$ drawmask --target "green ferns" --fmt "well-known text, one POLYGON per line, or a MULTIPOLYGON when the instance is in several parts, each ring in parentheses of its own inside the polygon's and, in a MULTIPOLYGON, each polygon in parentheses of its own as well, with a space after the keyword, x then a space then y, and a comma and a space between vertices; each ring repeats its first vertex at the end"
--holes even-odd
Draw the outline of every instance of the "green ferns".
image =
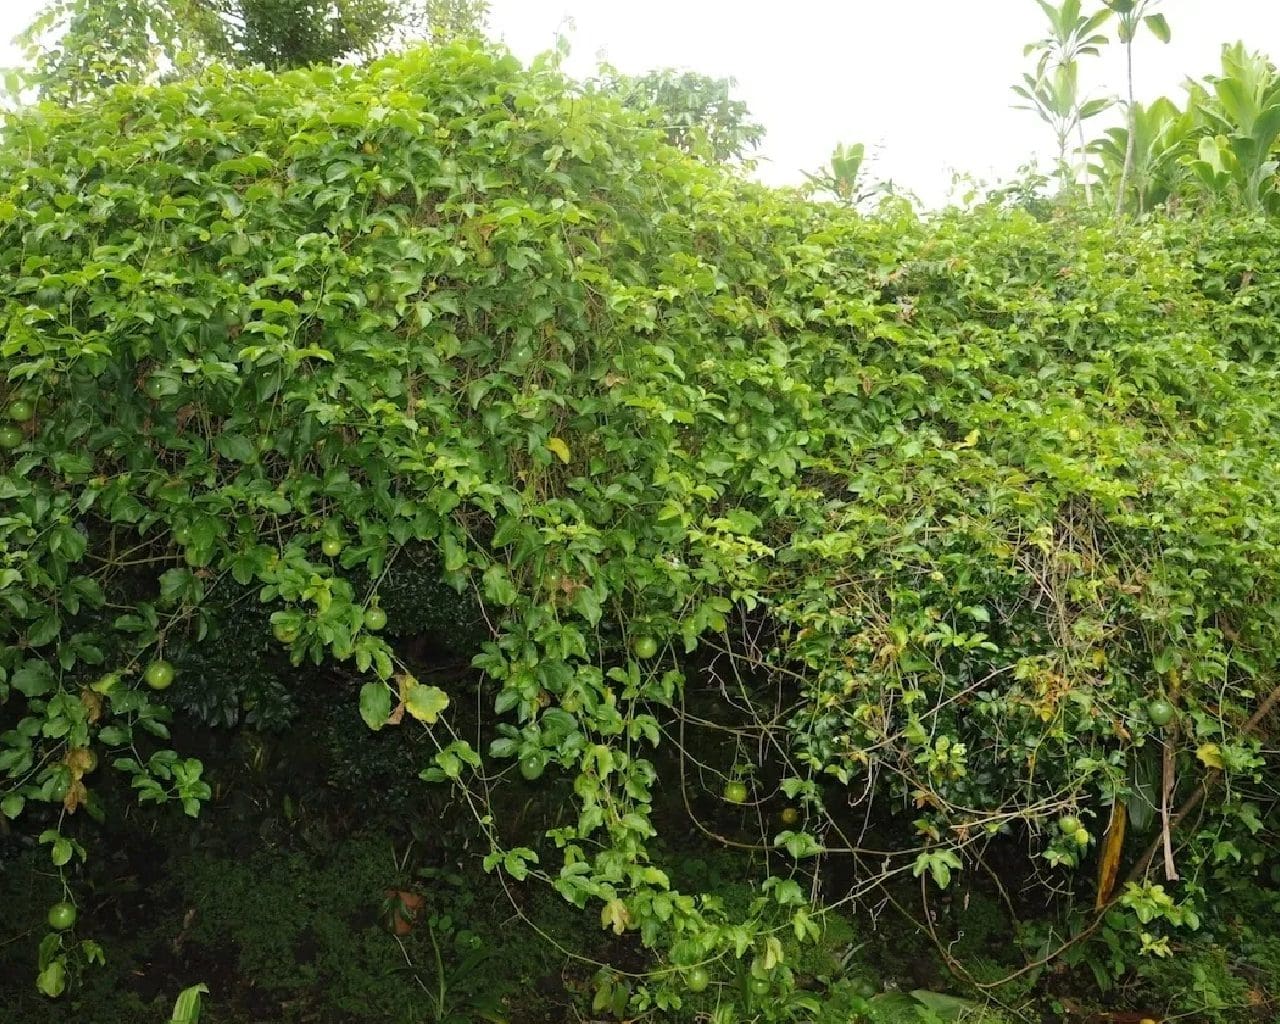
POLYGON ((1267 226, 1171 221, 1128 228, 985 207, 924 220, 893 202, 871 217, 764 189, 685 157, 614 99, 580 95, 551 68, 456 44, 370 65, 284 73, 208 71, 197 82, 113 91, 84 109, 31 108, 6 122, 0 166, 0 398, 34 406, 0 467, 0 805, 17 826, 41 830, 60 866, 87 851, 68 837, 94 786, 87 750, 129 774, 144 799, 199 805, 201 764, 162 749, 169 710, 141 679, 149 661, 200 643, 226 601, 248 595, 271 614, 282 655, 341 666, 372 727, 428 729, 436 754, 423 775, 460 787, 492 845, 488 867, 545 884, 657 951, 655 973, 632 994, 635 1008, 679 1005, 685 972, 705 966, 720 1008, 775 1006, 794 983, 778 934, 817 937, 822 916, 802 875, 815 854, 850 863, 850 897, 919 875, 925 899, 1007 842, 1032 882, 1094 902, 1090 865, 1116 801, 1156 807, 1131 833, 1117 894, 1142 891, 1162 800, 1144 765, 1171 749, 1173 802, 1207 785, 1206 815, 1177 829, 1177 864, 1198 883, 1144 925, 1158 954, 1161 928, 1194 921, 1188 900, 1255 869, 1264 758, 1244 723, 1276 681, 1280 524, 1274 343, 1268 315, 1278 238, 1267 226), (780 787, 802 812, 775 837, 774 873, 744 913, 672 887, 653 843, 659 745, 680 743, 685 688, 723 687, 721 726, 740 731, 753 802, 780 787), (365 614, 381 585, 425 547, 449 585, 480 600, 489 629, 476 658, 507 727, 488 753, 453 734, 449 690, 415 680, 365 614), (495 774, 532 758, 550 776, 572 775, 576 807, 538 848, 507 849, 484 801, 495 774), (1171 701, 1177 716, 1162 730, 1145 715, 1155 696, 1171 701), (1080 818, 1086 845, 1055 827, 1063 814, 1080 818))

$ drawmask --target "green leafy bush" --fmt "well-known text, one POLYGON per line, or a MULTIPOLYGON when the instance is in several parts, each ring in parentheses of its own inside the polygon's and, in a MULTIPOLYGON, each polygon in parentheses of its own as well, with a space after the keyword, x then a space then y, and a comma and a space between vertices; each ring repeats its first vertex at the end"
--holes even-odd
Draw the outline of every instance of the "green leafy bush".
POLYGON ((1259 700, 1275 687, 1280 536, 1275 359, 1261 307, 1276 288, 1271 227, 1178 219, 1121 229, 1083 215, 1045 220, 992 205, 925 218, 894 202, 870 217, 765 189, 686 158, 608 95, 581 95, 549 66, 455 44, 356 68, 284 73, 210 71, 194 82, 115 91, 84 109, 37 107, 7 121, 0 170, 4 406, 20 403, 0 474, 0 682, 4 813, 43 835, 59 868, 82 856, 68 816, 93 799, 89 752, 101 749, 147 801, 179 800, 190 814, 209 793, 198 761, 167 750, 167 674, 144 670, 173 654, 179 689, 229 601, 258 601, 283 657, 342 669, 348 699, 373 729, 425 726, 434 755, 423 776, 458 786, 489 848, 486 868, 549 885, 619 937, 633 931, 661 960, 632 1005, 675 1010, 696 964, 729 1008, 783 1006, 797 982, 778 935, 817 942, 823 916, 805 876, 816 857, 847 863, 848 901, 918 877, 924 901, 981 867, 1079 907, 1076 938, 1092 935, 1093 865, 1117 801, 1132 809, 1124 874, 1097 901, 1140 922, 1145 953, 1169 952, 1167 929, 1200 924, 1213 890, 1259 870, 1266 794, 1259 700), (482 753, 454 727, 449 681, 418 681, 371 610, 424 550, 485 623, 475 658, 508 731, 482 753), (710 727, 729 744, 724 761, 700 767, 707 800, 687 805, 700 820, 730 775, 745 788, 709 832, 770 853, 757 898, 732 914, 706 893, 676 891, 653 851, 655 787, 688 784, 664 752, 710 727), (526 779, 571 779, 575 809, 535 846, 513 846, 487 806, 498 773, 517 763, 526 779), (1196 814, 1175 819, 1179 863, 1205 865, 1188 886, 1155 890, 1157 764, 1173 804, 1208 793, 1196 814), (780 829, 762 814, 785 795, 795 818, 780 829))

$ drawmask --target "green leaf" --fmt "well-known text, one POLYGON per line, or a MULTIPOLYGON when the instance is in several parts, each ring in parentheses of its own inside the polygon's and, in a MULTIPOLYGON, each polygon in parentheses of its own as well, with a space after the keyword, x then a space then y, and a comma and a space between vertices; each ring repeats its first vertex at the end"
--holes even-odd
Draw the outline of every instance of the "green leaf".
POLYGON ((0 812, 10 819, 15 819, 21 814, 25 804, 25 799, 21 794, 12 793, 0 800, 0 812))
POLYGON ((199 1024, 201 1009, 201 995, 209 993, 206 985, 200 984, 187 988, 181 992, 176 1001, 171 1018, 170 1024, 199 1024))
POLYGON ((909 995, 942 1021, 956 1021, 979 1012, 980 1007, 974 1002, 950 995, 923 990, 913 990, 909 995))
POLYGON ((386 684, 378 682, 368 682, 361 687, 359 701, 360 714, 367 725, 375 731, 379 730, 386 724, 391 712, 392 693, 386 684))
POLYGON ((23 667, 14 673, 11 681, 14 688, 28 698, 43 696, 53 689, 54 679, 52 670, 47 663, 39 661, 27 661, 23 667))
POLYGON ((65 959, 60 957, 49 964, 37 975, 36 986, 39 991, 50 998, 57 998, 64 992, 66 985, 66 978, 65 959))
POLYGON ((253 443, 246 437, 240 434, 220 434, 215 437, 214 442, 215 449, 224 457, 237 462, 246 463, 253 462, 257 456, 253 443))
POLYGON ((1164 14, 1158 13, 1144 17, 1144 22, 1150 31, 1163 43, 1169 43, 1171 39, 1171 35, 1170 28, 1164 14))

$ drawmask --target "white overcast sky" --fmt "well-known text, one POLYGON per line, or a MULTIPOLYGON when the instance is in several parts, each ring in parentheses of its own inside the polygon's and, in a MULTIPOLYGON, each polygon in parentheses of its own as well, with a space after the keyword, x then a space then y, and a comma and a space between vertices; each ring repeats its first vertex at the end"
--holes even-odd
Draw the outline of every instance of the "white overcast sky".
MULTIPOLYGON (((492 0, 491 30, 525 60, 551 45, 559 27, 572 23, 570 72, 588 75, 600 57, 629 73, 670 65, 738 79, 739 92, 768 131, 760 175, 770 182, 794 182, 825 161, 836 141, 862 141, 878 150, 876 171, 934 202, 946 195, 955 169, 986 178, 1011 175, 1030 154, 1051 149, 1046 128, 1030 113, 1012 110, 1011 85, 1029 65, 1021 46, 1043 35, 1041 11, 1031 0, 574 0, 492 0)), ((1164 0, 1160 6, 1172 24, 1173 42, 1166 47, 1147 36, 1137 45, 1136 70, 1140 99, 1168 93, 1181 99, 1181 81, 1216 69, 1220 44, 1238 40, 1280 59, 1280 0, 1164 0)), ((1090 87, 1095 95, 1116 94, 1121 87, 1123 67, 1118 47, 1091 64, 1090 87)), ((0 40, 9 41, 28 21, 42 0, 0 0, 0 40)), ((15 62, 13 50, 0 48, 0 65, 15 62)))

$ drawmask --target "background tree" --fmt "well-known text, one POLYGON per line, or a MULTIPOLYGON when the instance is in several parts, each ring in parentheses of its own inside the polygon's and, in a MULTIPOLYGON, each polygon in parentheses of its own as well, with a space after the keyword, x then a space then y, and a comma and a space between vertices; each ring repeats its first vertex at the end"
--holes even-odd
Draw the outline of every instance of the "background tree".
POLYGON ((1082 132, 1083 122, 1101 113, 1110 103, 1104 99, 1087 100, 1081 97, 1078 78, 1078 65, 1074 61, 1048 66, 1036 75, 1024 74, 1023 84, 1013 86, 1014 91, 1026 101, 1017 108, 1033 111, 1054 133, 1056 145, 1056 172, 1063 187, 1069 186, 1075 178, 1075 166, 1068 156, 1072 137, 1082 132))
POLYGON ((1273 63, 1261 54, 1248 51, 1242 42, 1222 48, 1221 73, 1190 87, 1190 107, 1201 120, 1207 135, 1200 140, 1197 158, 1190 162, 1191 168, 1203 182, 1219 191, 1225 186, 1233 189, 1247 210, 1261 210, 1273 193, 1277 166, 1273 151, 1280 132, 1280 78, 1273 63))
POLYGON ((1128 130, 1125 158, 1116 194, 1116 215, 1120 215, 1124 207, 1124 196, 1133 164, 1135 133, 1134 121, 1135 113, 1135 94, 1133 64, 1133 46, 1136 35, 1144 25, 1162 42, 1168 43, 1171 37, 1170 29, 1164 15, 1159 13, 1149 13, 1160 0, 1105 0, 1107 6, 1118 18, 1118 38, 1124 48, 1126 71, 1126 126, 1128 130))
POLYGON ((369 57, 399 41, 426 34, 437 40, 483 31, 489 8, 487 0, 151 0, 50 0, 23 36, 35 83, 44 95, 74 102, 114 84, 147 80, 172 69, 215 60, 237 65, 260 65, 277 70, 369 57))
POLYGON ((844 205, 855 206, 888 186, 878 186, 868 181, 864 174, 866 167, 866 147, 864 143, 842 144, 836 146, 827 164, 814 173, 806 173, 809 189, 817 193, 826 193, 844 205))
POLYGON ((1187 177, 1185 159, 1196 132, 1196 117, 1192 112, 1182 110, 1168 98, 1162 97, 1147 105, 1135 104, 1130 122, 1132 127, 1119 126, 1108 129, 1101 138, 1091 143, 1090 150, 1099 160, 1091 169, 1103 184, 1114 183, 1118 186, 1127 158, 1130 168, 1123 202, 1133 213, 1140 214, 1150 211, 1171 197, 1187 177))
POLYGON ((713 163, 747 162, 750 154, 758 148, 764 136, 764 126, 752 120, 747 104, 731 94, 737 83, 733 78, 716 78, 694 72, 665 68, 634 76, 624 74, 606 64, 591 85, 597 89, 615 94, 626 106, 645 113, 653 126, 664 129, 669 143, 689 154, 713 163))
MULTIPOLYGON (((1110 105, 1107 100, 1089 100, 1080 94, 1078 68, 1080 56, 1097 56, 1108 38, 1098 31, 1110 16, 1110 10, 1104 9, 1087 16, 1082 13, 1080 0, 1065 0, 1059 8, 1044 0, 1036 0, 1048 22, 1049 34, 1023 48, 1025 55, 1039 53, 1034 74, 1024 74, 1022 84, 1014 86, 1014 91, 1027 102, 1019 108, 1033 111, 1054 130, 1057 147, 1056 173, 1064 186, 1074 179, 1076 172, 1073 162, 1068 162, 1067 153, 1072 133, 1076 135, 1081 156, 1085 153, 1084 122, 1100 113, 1110 105)), ((1086 199, 1091 199, 1091 191, 1086 181, 1086 199)))

